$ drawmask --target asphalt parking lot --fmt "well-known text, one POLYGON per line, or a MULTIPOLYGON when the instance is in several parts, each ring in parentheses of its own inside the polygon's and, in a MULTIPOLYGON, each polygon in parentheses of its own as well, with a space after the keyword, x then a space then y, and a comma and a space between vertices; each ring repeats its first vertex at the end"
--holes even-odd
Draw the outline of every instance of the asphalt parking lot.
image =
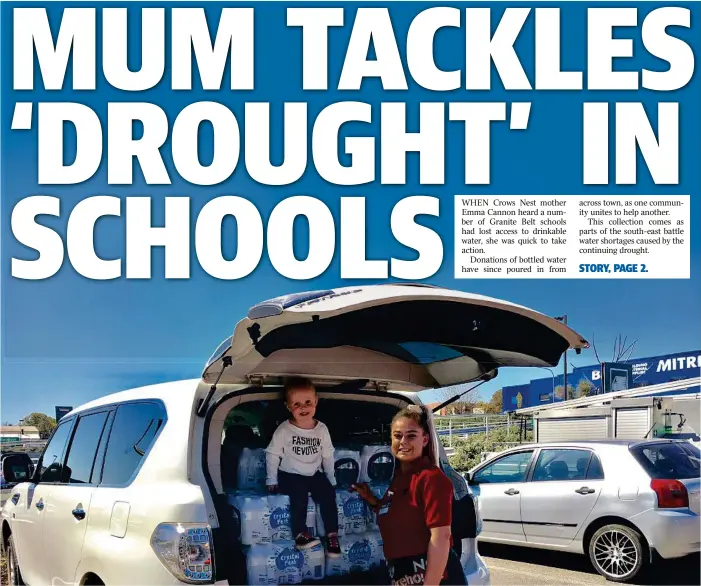
MULTIPOLYGON (((504 546, 479 542, 479 551, 490 571, 492 586, 551 585, 613 584, 594 571, 586 557, 574 554, 510 546, 504 546)), ((633 583, 638 586, 692 585, 697 586, 701 584, 700 555, 694 555, 678 560, 663 561, 655 566, 633 583)))

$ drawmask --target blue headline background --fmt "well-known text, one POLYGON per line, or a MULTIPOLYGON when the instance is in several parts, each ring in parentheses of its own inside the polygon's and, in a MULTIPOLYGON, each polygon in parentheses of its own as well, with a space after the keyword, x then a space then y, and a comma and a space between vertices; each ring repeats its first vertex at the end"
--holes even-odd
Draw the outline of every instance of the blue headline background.
MULTIPOLYGON (((120 388, 200 374, 201 364, 254 302, 288 292, 355 284, 340 278, 340 196, 366 196, 367 259, 414 259, 417 253, 395 242, 390 229, 390 211, 402 197, 419 194, 440 197, 440 218, 424 217, 419 220, 442 235, 444 252, 442 269, 427 282, 508 299, 554 315, 569 314, 569 323, 586 337, 610 340, 620 332, 639 338, 638 353, 646 356, 699 347, 701 316, 698 306, 701 240, 698 227, 701 186, 701 93, 699 83, 699 3, 674 3, 691 9, 692 29, 673 27, 670 32, 692 45, 697 67, 691 82, 679 91, 504 91, 497 70, 492 66, 492 91, 430 92, 413 83, 406 67, 405 39, 412 17, 435 3, 251 3, 255 8, 255 91, 230 91, 228 67, 220 91, 202 91, 198 72, 193 63, 193 91, 170 90, 170 15, 166 9, 166 74, 157 87, 145 92, 125 92, 109 87, 101 73, 101 8, 115 6, 110 3, 2 3, 2 161, 2 382, 4 418, 22 417, 28 404, 51 413, 55 404, 75 404, 120 388), (570 194, 659 195, 692 194, 691 280, 457 280, 453 278, 453 196, 457 194, 570 194), (37 253, 16 242, 11 229, 11 211, 22 198, 38 194, 61 197, 61 218, 43 216, 40 221, 64 236, 69 213, 78 202, 93 195, 151 196, 154 225, 164 225, 163 200, 167 195, 191 197, 191 279, 165 280, 163 249, 154 249, 151 280, 90 281, 75 272, 66 256, 61 272, 46 281, 23 281, 11 277, 11 258, 34 259, 37 253), (198 265, 194 249, 194 227, 198 212, 209 199, 228 194, 244 196, 255 204, 266 222, 275 204, 290 196, 304 194, 324 200, 336 218, 337 247, 333 263, 323 275, 311 281, 292 281, 277 274, 264 253, 260 266, 246 279, 226 282, 209 277, 198 265), (148 186, 136 164, 133 186, 107 185, 107 103, 145 100, 164 108, 171 125, 184 106, 202 100, 220 101, 236 114, 242 133, 242 151, 234 176, 220 185, 200 188, 179 178, 171 162, 169 140, 162 151, 173 184, 169 186, 148 186), (355 100, 373 104, 373 124, 346 123, 341 136, 376 136, 376 180, 371 184, 346 188, 328 184, 314 171, 310 141, 307 171, 299 182, 285 187, 264 187, 248 178, 243 161, 244 103, 271 101, 273 163, 282 162, 282 102, 307 101, 310 126, 321 109, 334 102, 355 100), (446 185, 419 185, 418 153, 407 155, 407 185, 382 186, 379 152, 380 102, 406 101, 409 131, 418 131, 418 104, 423 101, 532 101, 528 130, 510 132, 507 121, 492 124, 490 186, 464 186, 464 124, 446 121, 446 185), (582 168, 582 103, 589 101, 642 101, 655 129, 658 101, 680 102, 680 184, 656 187, 639 154, 637 185, 615 186, 614 115, 610 113, 610 186, 584 186, 582 168), (12 90, 12 10, 21 6, 46 7, 55 39, 64 7, 97 7, 97 91, 71 91, 72 65, 68 65, 63 91, 45 91, 35 61, 35 92, 12 90), (18 101, 76 101, 94 108, 103 123, 103 160, 97 175, 85 183, 68 186, 38 186, 36 106, 32 131, 10 130, 14 106, 18 101), (357 7, 388 6, 410 90, 384 92, 379 79, 366 79, 360 91, 335 91, 357 7), (345 7, 345 25, 331 30, 329 41, 329 91, 302 91, 302 29, 285 25, 287 6, 345 7)), ((644 15, 668 3, 446 3, 441 6, 491 6, 493 28, 506 7, 561 7, 562 70, 582 70, 586 89, 586 8, 596 6, 638 7, 638 27, 620 27, 614 36, 634 39, 634 58, 615 59, 615 70, 666 70, 669 64, 647 53, 640 38, 644 15)), ((125 275, 125 208, 121 218, 103 218, 97 225, 94 248, 102 259, 122 258, 125 275)), ((464 29, 442 29, 436 39, 436 63, 442 69, 464 71, 464 29)), ((514 45, 529 78, 534 86, 534 10, 514 45)), ((141 8, 154 4, 129 2, 130 69, 140 68, 141 8)), ((294 253, 301 259, 307 255, 308 227, 298 219, 294 253)), ((236 223, 225 221, 224 255, 231 259, 236 253, 236 223)), ((204 3, 211 32, 215 32, 221 7, 238 4, 204 3)), ((200 158, 203 165, 211 161, 211 129, 203 127, 200 158)), ((76 137, 67 133, 65 161, 72 161, 76 137)), ((500 385, 514 380, 507 374, 500 385)), ((167 9, 183 5, 164 3, 167 9)))

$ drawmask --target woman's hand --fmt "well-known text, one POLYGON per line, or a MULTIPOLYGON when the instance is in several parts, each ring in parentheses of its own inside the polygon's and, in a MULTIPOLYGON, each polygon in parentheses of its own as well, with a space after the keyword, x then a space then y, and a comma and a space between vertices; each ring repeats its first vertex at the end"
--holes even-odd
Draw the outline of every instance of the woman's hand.
POLYGON ((376 506, 379 502, 379 500, 372 492, 368 484, 366 483, 356 483, 351 486, 350 491, 353 492, 353 491, 357 492, 360 497, 367 502, 372 506, 376 506))

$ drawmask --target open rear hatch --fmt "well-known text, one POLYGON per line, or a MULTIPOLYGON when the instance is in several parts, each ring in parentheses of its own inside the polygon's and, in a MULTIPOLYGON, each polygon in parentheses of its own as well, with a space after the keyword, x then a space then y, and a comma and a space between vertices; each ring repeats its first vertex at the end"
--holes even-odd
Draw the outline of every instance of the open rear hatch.
POLYGON ((247 316, 237 324, 233 335, 220 346, 209 361, 202 375, 205 383, 241 384, 258 383, 275 384, 286 375, 304 375, 320 384, 365 379, 372 388, 418 390, 464 383, 477 379, 503 366, 556 366, 565 350, 587 348, 588 342, 561 322, 531 309, 505 301, 463 292, 421 285, 388 284, 343 288, 294 294, 269 300, 252 307, 247 316))

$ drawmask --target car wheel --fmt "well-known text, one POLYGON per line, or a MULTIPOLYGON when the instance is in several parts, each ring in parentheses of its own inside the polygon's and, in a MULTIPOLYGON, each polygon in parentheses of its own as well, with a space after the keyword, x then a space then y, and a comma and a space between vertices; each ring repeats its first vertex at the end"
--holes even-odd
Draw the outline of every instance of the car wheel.
POLYGON ((18 562, 12 535, 10 534, 8 542, 8 562, 9 584, 12 586, 23 586, 24 584, 18 562))
POLYGON ((602 527, 595 532, 589 543, 589 557, 596 571, 609 580, 617 582, 625 582, 636 576, 640 571, 644 563, 645 553, 642 536, 635 530, 623 525, 613 524, 602 527))

